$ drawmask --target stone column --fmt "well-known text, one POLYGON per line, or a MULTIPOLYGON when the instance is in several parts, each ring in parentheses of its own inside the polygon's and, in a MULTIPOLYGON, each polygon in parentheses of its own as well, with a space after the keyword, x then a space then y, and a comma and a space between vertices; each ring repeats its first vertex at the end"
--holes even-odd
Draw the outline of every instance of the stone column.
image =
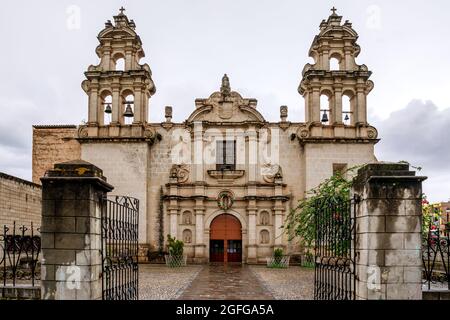
POLYGON ((103 70, 110 70, 111 68, 111 50, 104 50, 104 53, 102 59, 102 66, 103 70))
POLYGON ((320 108, 321 110, 320 101, 320 87, 318 86, 313 88, 312 87, 312 92, 311 117, 311 121, 320 123, 321 119, 321 113, 320 108))
POLYGON ((204 242, 204 219, 205 211, 203 207, 199 207, 195 208, 195 216, 196 230, 195 243, 194 262, 197 263, 202 263, 206 262, 205 259, 205 250, 206 246, 204 242))
POLYGON ((329 52, 328 50, 324 50, 322 53, 322 69, 325 70, 330 70, 330 63, 329 52))
POLYGON ((257 213, 256 200, 249 200, 249 205, 247 209, 248 219, 248 246, 247 259, 247 263, 257 263, 257 234, 256 230, 257 220, 257 213))
POLYGON ((49 300, 96 300, 102 298, 102 284, 101 280, 102 266, 101 243, 101 200, 114 188, 107 183, 101 170, 93 165, 84 161, 79 160, 55 165, 54 170, 47 171, 46 175, 41 179, 43 187, 42 196, 42 224, 41 228, 42 246, 42 276, 41 285, 42 299, 49 300))
POLYGON ((367 123, 367 117, 366 96, 364 90, 365 90, 363 86, 359 85, 357 88, 357 96, 356 94, 357 100, 357 119, 356 121, 360 123, 367 123))
POLYGON ((125 71, 129 71, 132 70, 133 59, 132 52, 131 50, 126 50, 125 59, 125 71))
MULTIPOLYGON (((254 127, 250 127, 247 132, 248 138, 248 155, 249 159, 248 160, 248 181, 253 183, 257 180, 258 150, 257 132, 255 128, 254 127)), ((252 195, 254 194, 250 194, 248 195, 252 195)))
POLYGON ((340 85, 335 85, 334 92, 335 93, 334 100, 334 123, 338 124, 342 124, 343 120, 343 116, 342 111, 343 113, 342 106, 342 86, 340 85))
POLYGON ((171 177, 170 180, 169 192, 170 198, 168 209, 169 217, 169 231, 171 236, 174 237, 178 238, 178 220, 179 210, 178 201, 177 199, 178 195, 177 178, 175 177, 171 177))
POLYGON ((112 89, 112 119, 111 124, 119 125, 120 112, 121 113, 122 102, 120 99, 120 90, 119 86, 113 86, 112 89))
POLYGON ((98 87, 96 86, 91 88, 89 95, 89 114, 88 123, 91 124, 98 124, 98 87))
POLYGON ((135 87, 134 90, 134 118, 133 120, 134 124, 141 124, 143 119, 142 114, 142 91, 140 87, 135 87))
POLYGON ((203 127, 201 122, 194 122, 193 143, 193 147, 194 179, 195 182, 200 182, 204 181, 204 160, 203 155, 204 157, 203 138, 203 127))
POLYGON ((178 238, 178 209, 175 209, 173 208, 169 210, 170 220, 170 235, 173 237, 178 238))
MULTIPOLYGON (((282 227, 284 222, 284 214, 285 208, 284 208, 282 200, 275 200, 274 209, 273 207, 274 213, 274 244, 275 248, 283 248, 283 231, 282 227)), ((275 197, 283 197, 282 191, 283 183, 281 178, 276 178, 275 181, 276 184, 275 189, 275 197)))
POLYGON ((358 299, 380 299, 384 300, 399 299, 422 299, 421 225, 422 211, 421 204, 422 182, 426 177, 415 176, 415 172, 409 170, 409 164, 376 163, 367 165, 358 171, 354 186, 353 193, 359 196, 361 200, 356 210, 356 239, 355 243, 356 255, 356 273, 357 279, 356 294, 358 299))

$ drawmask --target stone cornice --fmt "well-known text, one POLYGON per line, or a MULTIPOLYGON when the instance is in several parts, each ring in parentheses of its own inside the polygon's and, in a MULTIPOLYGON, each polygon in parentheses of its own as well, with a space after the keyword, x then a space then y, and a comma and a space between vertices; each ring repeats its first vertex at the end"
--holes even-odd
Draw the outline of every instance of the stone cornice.
POLYGON ((373 144, 377 144, 381 139, 358 138, 330 137, 331 138, 325 137, 319 137, 301 138, 299 137, 298 139, 301 145, 309 144, 334 143, 346 144, 347 143, 358 143, 373 144))
MULTIPOLYGON (((236 203, 236 201, 246 201, 250 200, 269 201, 274 201, 278 200, 285 201, 289 201, 290 197, 291 196, 244 196, 246 197, 236 198, 234 199, 236 203)), ((190 196, 168 195, 164 195, 163 199, 168 200, 191 200, 200 199, 212 201, 217 201, 217 199, 212 197, 195 195, 190 196)))
POLYGON ((109 143, 122 142, 133 143, 146 142, 150 144, 154 144, 156 139, 155 138, 137 137, 85 137, 81 138, 77 138, 75 139, 81 143, 109 143))

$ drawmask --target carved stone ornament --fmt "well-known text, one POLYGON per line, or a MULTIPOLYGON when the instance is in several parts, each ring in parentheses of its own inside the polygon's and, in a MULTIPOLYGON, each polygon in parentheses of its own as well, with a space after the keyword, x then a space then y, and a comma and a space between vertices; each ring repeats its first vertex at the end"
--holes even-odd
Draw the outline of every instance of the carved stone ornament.
POLYGON ((88 136, 88 130, 87 126, 80 126, 78 130, 78 137, 81 138, 87 138, 88 136))
POLYGON ((378 133, 376 129, 373 127, 369 127, 367 131, 367 135, 369 139, 376 139, 378 137, 378 133))
POLYGON ((263 180, 268 183, 274 183, 276 179, 282 179, 283 175, 281 166, 277 164, 273 165, 269 163, 270 164, 264 164, 262 167, 262 172, 263 180))
POLYGON ((309 135, 309 130, 305 129, 303 129, 302 131, 301 129, 300 136, 302 138, 307 138, 309 135))
POLYGON ((227 210, 228 210, 233 206, 234 202, 234 197, 232 193, 228 191, 223 191, 218 195, 218 199, 217 200, 219 208, 226 211, 227 210))
POLYGON ((156 132, 153 128, 149 127, 147 127, 146 129, 145 127, 144 134, 145 138, 152 139, 156 138, 157 133, 156 132))
POLYGON ((178 183, 184 183, 188 181, 189 177, 189 170, 187 165, 183 164, 181 165, 173 165, 170 171, 170 177, 176 179, 178 183))
POLYGON ((229 96, 231 92, 231 88, 229 79, 226 73, 222 79, 222 85, 220 90, 223 97, 229 96))

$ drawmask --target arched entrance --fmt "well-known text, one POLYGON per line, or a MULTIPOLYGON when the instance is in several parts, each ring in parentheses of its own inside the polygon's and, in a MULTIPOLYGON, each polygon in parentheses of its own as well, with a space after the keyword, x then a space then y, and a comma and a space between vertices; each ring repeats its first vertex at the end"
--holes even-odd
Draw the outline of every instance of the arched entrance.
POLYGON ((210 262, 242 262, 242 227, 240 221, 232 215, 228 214, 221 214, 212 221, 210 228, 210 262))

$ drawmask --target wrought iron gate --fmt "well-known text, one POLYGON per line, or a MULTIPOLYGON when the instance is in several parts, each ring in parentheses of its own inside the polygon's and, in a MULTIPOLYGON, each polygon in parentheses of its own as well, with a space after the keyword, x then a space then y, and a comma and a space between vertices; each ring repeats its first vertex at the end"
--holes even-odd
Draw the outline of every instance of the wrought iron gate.
POLYGON ((356 205, 360 201, 357 198, 350 200, 329 199, 316 202, 315 228, 316 232, 315 253, 315 272, 314 295, 314 300, 354 300, 356 291, 355 270, 355 248, 354 244, 355 236, 355 219, 356 205))
POLYGON ((139 200, 133 198, 120 196, 116 196, 109 199, 103 199, 101 223, 102 227, 102 296, 103 300, 138 300, 138 234, 139 212, 139 200))

